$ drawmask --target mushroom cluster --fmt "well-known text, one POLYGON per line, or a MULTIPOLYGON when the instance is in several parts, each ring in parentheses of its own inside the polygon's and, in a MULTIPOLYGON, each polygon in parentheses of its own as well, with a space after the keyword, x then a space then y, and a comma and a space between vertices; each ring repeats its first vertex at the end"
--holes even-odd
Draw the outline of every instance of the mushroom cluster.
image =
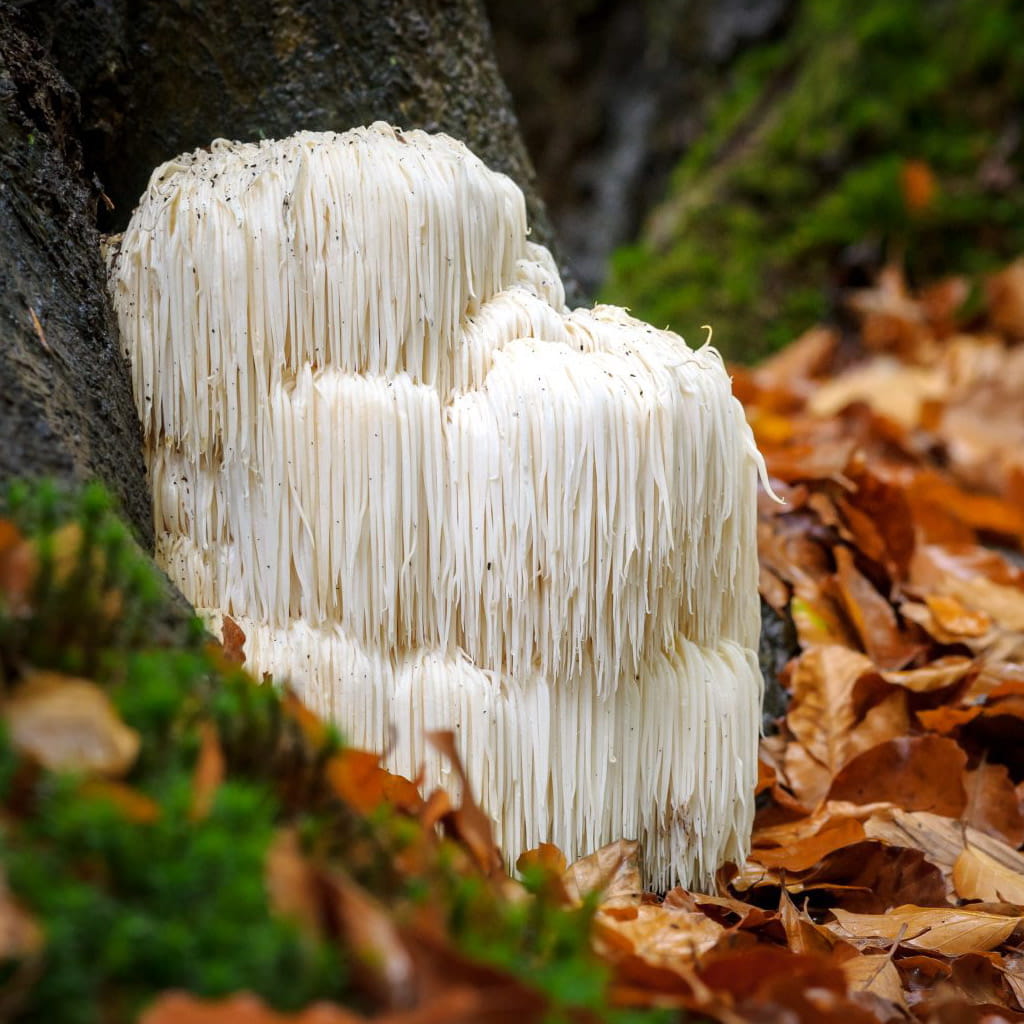
POLYGON ((255 144, 221 142, 158 167, 112 260, 111 286, 145 435, 161 564, 202 614, 230 614, 245 631, 249 666, 289 680, 312 708, 337 722, 351 743, 388 752, 391 769, 451 787, 448 763, 424 740, 427 730, 452 728, 473 786, 509 859, 541 841, 557 843, 571 859, 619 837, 640 838, 651 884, 704 883, 724 860, 744 857, 752 818, 760 703, 755 505, 760 458, 719 356, 607 306, 569 311, 556 267, 548 251, 529 241, 522 192, 451 138, 377 124, 341 134, 311 133, 255 144))

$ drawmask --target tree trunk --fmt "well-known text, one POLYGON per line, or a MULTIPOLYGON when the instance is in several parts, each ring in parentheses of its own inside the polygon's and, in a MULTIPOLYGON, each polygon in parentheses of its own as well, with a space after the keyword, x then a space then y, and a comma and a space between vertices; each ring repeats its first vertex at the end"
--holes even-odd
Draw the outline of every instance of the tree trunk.
POLYGON ((65 481, 102 480, 116 496, 142 544, 152 545, 151 505, 141 452, 141 436, 130 387, 110 311, 95 222, 96 189, 88 185, 82 173, 77 97, 38 48, 17 26, 14 11, 5 5, 0 6, 0 357, 0 484, 13 477, 52 476, 65 481))
POLYGON ((477 0, 369 0, 359 3, 312 0, 139 0, 23 2, 16 8, 0 2, 0 377, 0 482, 18 476, 50 475, 65 481, 101 480, 117 495, 141 542, 152 544, 151 512, 134 404, 108 301, 96 227, 123 228, 155 165, 219 137, 246 139, 286 136, 300 129, 345 129, 382 118, 405 126, 448 131, 525 189, 536 238, 552 243, 546 215, 533 187, 533 172, 493 55, 489 28, 477 0))

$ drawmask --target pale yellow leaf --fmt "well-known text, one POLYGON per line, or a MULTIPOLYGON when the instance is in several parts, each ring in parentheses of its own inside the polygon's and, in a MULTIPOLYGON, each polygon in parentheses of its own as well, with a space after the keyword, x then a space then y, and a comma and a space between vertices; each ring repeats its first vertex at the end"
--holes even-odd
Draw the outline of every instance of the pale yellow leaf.
POLYGON ((122 722, 108 697, 96 684, 87 680, 41 671, 31 673, 17 686, 4 708, 7 725, 14 746, 52 770, 71 771, 94 775, 117 776, 125 774, 135 761, 141 744, 138 734, 122 722))
POLYGON ((901 906, 880 915, 856 914, 836 908, 832 911, 836 918, 836 924, 829 926, 842 937, 892 943, 903 933, 902 944, 916 948, 934 951, 949 956, 994 949, 1007 939, 1024 918, 1020 916, 1007 916, 961 908, 928 908, 913 906, 901 906))
POLYGON ((959 856, 953 868, 952 878, 958 895, 963 899, 974 899, 992 902, 1004 902, 1024 906, 1024 874, 1009 868, 983 851, 969 845, 959 856))

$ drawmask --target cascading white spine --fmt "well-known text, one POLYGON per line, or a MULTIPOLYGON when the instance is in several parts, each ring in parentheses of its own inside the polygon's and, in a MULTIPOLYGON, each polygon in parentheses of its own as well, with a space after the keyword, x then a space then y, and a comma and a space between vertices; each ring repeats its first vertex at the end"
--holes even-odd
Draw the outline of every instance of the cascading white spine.
POLYGON ((215 145, 157 169, 112 263, 111 288, 129 356, 154 490, 159 559, 196 607, 232 614, 244 627, 251 667, 293 679, 311 705, 336 719, 355 742, 382 749, 396 728, 392 766, 413 774, 424 760, 429 782, 447 780, 445 765, 422 741, 422 728, 455 727, 472 781, 494 819, 509 859, 539 840, 556 841, 571 858, 622 835, 642 839, 651 883, 707 881, 722 859, 743 856, 751 822, 761 684, 752 650, 758 634, 754 514, 759 458, 719 357, 607 306, 569 313, 551 256, 528 240, 520 190, 451 139, 377 125, 340 135, 303 133, 279 142, 215 145))

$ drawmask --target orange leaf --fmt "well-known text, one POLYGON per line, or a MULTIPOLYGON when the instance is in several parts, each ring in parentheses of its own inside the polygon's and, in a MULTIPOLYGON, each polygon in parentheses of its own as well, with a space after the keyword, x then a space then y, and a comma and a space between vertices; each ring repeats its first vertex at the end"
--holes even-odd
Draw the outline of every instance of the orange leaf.
POLYGON ((384 803, 390 803, 404 810, 418 811, 422 807, 423 801, 415 785, 405 778, 392 774, 380 766, 380 755, 351 748, 346 748, 330 758, 325 769, 325 776, 334 793, 359 813, 368 814, 384 803))
POLYGON ((267 1007, 257 997, 246 994, 235 995, 221 1000, 206 1000, 184 993, 171 992, 159 996, 139 1018, 139 1024, 364 1024, 365 1018, 338 1007, 321 1002, 297 1014, 281 1014, 267 1007))
POLYGON ((222 644, 224 657, 228 662, 240 665, 245 663, 244 645, 246 638, 244 632, 231 616, 224 614, 222 621, 221 629, 222 635, 222 644))
POLYGON ((811 867, 832 851, 864 839, 865 833, 861 823, 853 819, 841 819, 833 826, 825 828, 820 832, 802 839, 790 845, 771 848, 755 848, 749 853, 752 859, 768 867, 776 867, 798 872, 811 867))
POLYGON ((455 744, 454 734, 449 730, 428 733, 427 738, 438 750, 449 758, 461 784, 461 801, 459 806, 448 818, 455 833, 465 845, 482 871, 488 875, 500 875, 503 871, 502 857, 493 839, 493 826, 490 818, 473 799, 471 788, 455 744))
POLYGON ((906 160, 901 169, 901 188, 905 205, 911 213, 919 213, 931 205, 934 200, 938 189, 934 174, 928 164, 920 160, 906 160))
POLYGON ((126 820, 139 824, 149 824, 159 819, 162 813, 160 805, 147 795, 121 782, 103 779, 87 779, 78 790, 83 797, 106 799, 121 811, 126 820))
POLYGON ((210 814, 217 791, 225 778, 225 761, 215 724, 209 720, 204 720, 200 725, 200 750, 193 773, 192 798, 190 816, 193 821, 203 820, 210 814))

